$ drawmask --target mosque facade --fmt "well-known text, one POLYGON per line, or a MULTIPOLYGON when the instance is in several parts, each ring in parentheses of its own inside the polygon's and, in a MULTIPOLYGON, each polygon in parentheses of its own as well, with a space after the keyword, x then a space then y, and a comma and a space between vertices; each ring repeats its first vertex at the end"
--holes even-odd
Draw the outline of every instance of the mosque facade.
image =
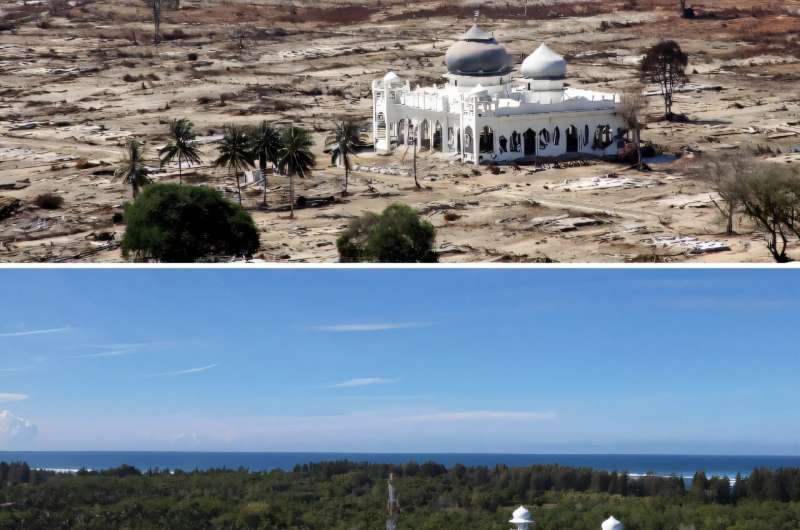
POLYGON ((615 155, 623 143, 623 125, 619 112, 621 97, 617 94, 577 89, 565 86, 568 65, 565 59, 544 43, 524 60, 518 71, 505 48, 476 23, 446 51, 447 82, 440 86, 412 87, 410 82, 391 72, 372 82, 373 104, 373 133, 377 153, 385 153, 414 144, 421 151, 429 150, 457 156, 464 162, 472 164, 533 161, 541 159, 615 155))

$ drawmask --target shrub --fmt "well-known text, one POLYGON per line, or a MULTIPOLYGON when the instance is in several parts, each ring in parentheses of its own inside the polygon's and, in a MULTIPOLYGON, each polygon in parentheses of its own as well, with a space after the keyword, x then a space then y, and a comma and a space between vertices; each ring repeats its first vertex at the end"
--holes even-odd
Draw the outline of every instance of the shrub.
POLYGON ((190 52, 187 54, 187 58, 188 60, 193 62, 198 60, 198 53, 194 52, 190 52))
POLYGON ((50 210, 59 209, 63 205, 64 201, 63 197, 60 196, 53 193, 45 193, 35 196, 34 202, 37 207, 50 210))
POLYGON ((432 263, 437 261, 437 256, 433 246, 435 239, 435 229, 431 223, 421 219, 416 211, 404 204, 394 204, 385 209, 381 214, 368 213, 354 220, 338 239, 337 244, 341 262, 432 263))
POLYGON ((178 263, 193 262, 217 256, 252 256, 259 246, 258 232, 252 218, 238 205, 225 199, 218 191, 205 187, 180 186, 175 184, 153 184, 146 187, 136 200, 125 207, 125 216, 127 227, 122 243, 123 255, 139 261, 156 261, 178 263))

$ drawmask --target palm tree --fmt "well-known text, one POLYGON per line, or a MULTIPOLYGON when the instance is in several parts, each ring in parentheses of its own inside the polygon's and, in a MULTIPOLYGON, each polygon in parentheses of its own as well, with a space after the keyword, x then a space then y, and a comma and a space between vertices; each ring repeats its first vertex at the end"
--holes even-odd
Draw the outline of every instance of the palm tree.
POLYGON ((297 175, 301 178, 304 178, 306 173, 312 169, 315 163, 315 157, 311 151, 313 141, 309 132, 303 128, 293 126, 283 131, 282 138, 283 145, 279 152, 278 168, 281 172, 289 175, 290 181, 290 204, 291 211, 290 218, 294 218, 294 176, 297 175))
POLYGON ((247 135, 244 128, 236 125, 226 125, 224 128, 224 135, 218 146, 219 157, 215 160, 214 165, 218 167, 226 167, 228 171, 236 176, 239 205, 242 203, 241 195, 240 172, 249 167, 253 167, 253 157, 247 135))
POLYGON ((193 129, 193 123, 185 118, 172 120, 169 126, 169 134, 170 140, 168 144, 163 148, 159 152, 161 164, 163 165, 177 159, 179 167, 179 183, 182 184, 182 163, 187 161, 187 164, 201 164, 200 151, 194 144, 194 140, 196 136, 193 129))
POLYGON ((336 162, 337 156, 342 161, 345 172, 345 179, 343 195, 347 195, 349 176, 351 170, 350 155, 354 153, 356 149, 361 143, 361 134, 359 126, 356 122, 349 120, 337 122, 333 131, 326 140, 326 144, 336 146, 332 155, 332 163, 336 162))
POLYGON ((274 167, 277 167, 280 149, 283 147, 281 134, 279 130, 267 122, 263 121, 250 131, 251 148, 253 155, 259 159, 259 167, 262 173, 264 180, 264 193, 263 202, 266 206, 267 189, 266 172, 267 163, 272 163, 274 167))
POLYGON ((122 179, 124 184, 130 184, 132 188, 132 193, 134 200, 136 199, 140 188, 150 182, 149 174, 150 172, 144 163, 142 142, 134 138, 129 140, 126 145, 122 161, 115 172, 115 177, 122 179))

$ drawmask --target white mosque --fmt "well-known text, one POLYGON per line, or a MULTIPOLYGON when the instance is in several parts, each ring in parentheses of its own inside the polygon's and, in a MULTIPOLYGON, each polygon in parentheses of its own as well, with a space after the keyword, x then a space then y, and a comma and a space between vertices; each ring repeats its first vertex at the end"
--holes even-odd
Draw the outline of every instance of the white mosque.
POLYGON ((417 140, 417 148, 456 155, 464 162, 476 164, 586 155, 599 156, 615 154, 622 140, 622 122, 618 114, 620 95, 565 87, 568 62, 544 43, 524 60, 517 76, 512 58, 490 33, 478 26, 477 22, 446 51, 447 82, 441 86, 415 87, 392 72, 373 82, 373 131, 377 153, 388 153, 398 147, 409 145, 417 140))
MULTIPOLYGON (((534 524, 534 522, 529 511, 524 507, 520 505, 512 514, 512 519, 508 522, 515 526, 514 530, 529 530, 529 527, 534 524)), ((612 516, 611 516, 601 524, 601 530, 624 530, 624 525, 612 516)))

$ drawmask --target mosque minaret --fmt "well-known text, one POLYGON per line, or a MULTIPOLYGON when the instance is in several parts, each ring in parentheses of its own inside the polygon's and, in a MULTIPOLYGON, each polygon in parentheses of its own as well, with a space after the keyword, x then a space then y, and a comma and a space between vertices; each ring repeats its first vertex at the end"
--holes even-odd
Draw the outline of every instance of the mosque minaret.
POLYGON ((445 57, 447 83, 440 86, 415 87, 392 71, 373 83, 373 131, 377 153, 387 153, 416 141, 418 149, 435 151, 456 156, 463 162, 477 164, 587 155, 600 156, 615 154, 622 141, 622 121, 619 115, 620 95, 565 87, 568 65, 564 58, 544 43, 528 56, 517 71, 512 58, 492 34, 479 26, 476 21, 447 51, 445 57))

